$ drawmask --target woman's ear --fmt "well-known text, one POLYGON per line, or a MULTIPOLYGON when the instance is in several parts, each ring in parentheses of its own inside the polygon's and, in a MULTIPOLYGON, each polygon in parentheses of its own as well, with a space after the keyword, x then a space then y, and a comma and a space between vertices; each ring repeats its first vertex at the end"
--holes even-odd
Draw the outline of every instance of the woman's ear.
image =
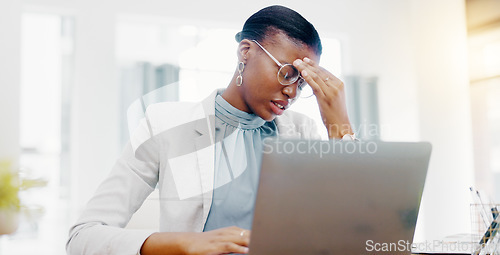
POLYGON ((245 63, 249 55, 250 45, 251 45, 251 41, 247 39, 243 39, 239 44, 237 51, 238 60, 245 63))

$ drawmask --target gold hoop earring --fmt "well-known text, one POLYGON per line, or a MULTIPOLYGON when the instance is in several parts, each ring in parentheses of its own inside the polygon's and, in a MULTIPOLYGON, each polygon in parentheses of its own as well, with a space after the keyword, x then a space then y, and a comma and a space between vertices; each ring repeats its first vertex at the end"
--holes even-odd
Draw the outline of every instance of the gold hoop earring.
POLYGON ((236 84, 238 87, 242 85, 243 84, 243 80, 242 73, 245 67, 245 66, 244 62, 239 62, 238 65, 238 70, 239 74, 236 79, 236 84))

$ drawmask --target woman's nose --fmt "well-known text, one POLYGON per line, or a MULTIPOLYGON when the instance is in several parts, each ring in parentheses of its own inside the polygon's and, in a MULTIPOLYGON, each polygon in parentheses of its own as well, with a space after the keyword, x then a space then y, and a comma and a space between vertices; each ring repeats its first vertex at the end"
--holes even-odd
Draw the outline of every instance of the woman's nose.
POLYGON ((295 99, 295 98, 297 95, 297 91, 298 87, 297 83, 295 83, 288 85, 284 86, 283 91, 282 89, 283 94, 287 95, 289 98, 290 99, 295 99))

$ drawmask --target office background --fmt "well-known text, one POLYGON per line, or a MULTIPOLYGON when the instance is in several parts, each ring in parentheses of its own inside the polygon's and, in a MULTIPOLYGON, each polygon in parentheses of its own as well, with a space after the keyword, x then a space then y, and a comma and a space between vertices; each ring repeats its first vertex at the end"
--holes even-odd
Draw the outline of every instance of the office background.
MULTIPOLYGON (((236 66, 236 44, 233 37, 252 13, 271 4, 282 4, 297 10, 316 26, 325 42, 325 53, 321 62, 346 82, 350 111, 354 126, 364 137, 392 141, 431 141, 434 150, 431 161, 416 233, 416 240, 433 240, 448 235, 470 231, 468 186, 475 185, 499 201, 500 157, 500 1, 460 0, 401 0, 263 1, 237 2, 233 1, 95 0, 0 0, 0 159, 10 161, 31 176, 48 179, 48 186, 23 193, 23 200, 32 210, 30 215, 23 217, 17 233, 10 236, 0 236, 0 254, 64 254, 64 244, 68 228, 102 179, 107 175, 128 136, 125 111, 131 102, 139 96, 180 79, 178 85, 168 87, 171 96, 163 100, 199 100, 216 87, 226 87, 236 66)), ((308 100, 295 108, 317 117, 313 101, 308 100)), ((139 220, 134 225, 148 224, 139 220)))

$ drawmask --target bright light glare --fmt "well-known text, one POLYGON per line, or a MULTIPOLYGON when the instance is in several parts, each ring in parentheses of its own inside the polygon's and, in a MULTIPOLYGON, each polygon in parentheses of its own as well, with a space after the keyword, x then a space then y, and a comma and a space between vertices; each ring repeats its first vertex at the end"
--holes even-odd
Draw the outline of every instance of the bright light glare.
POLYGON ((483 56, 484 66, 486 73, 490 75, 494 75, 500 73, 500 41, 495 42, 487 44, 483 49, 483 56))

